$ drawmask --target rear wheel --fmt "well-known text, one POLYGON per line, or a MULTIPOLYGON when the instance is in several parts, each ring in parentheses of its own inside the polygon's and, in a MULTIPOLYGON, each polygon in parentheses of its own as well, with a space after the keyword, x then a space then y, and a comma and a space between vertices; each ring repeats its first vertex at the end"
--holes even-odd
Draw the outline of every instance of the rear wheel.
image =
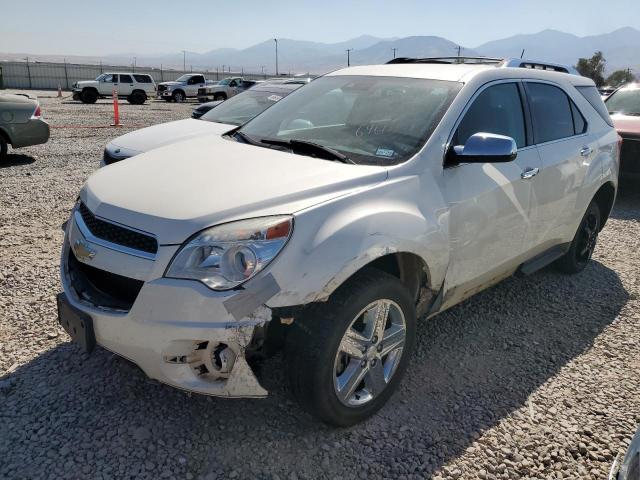
POLYGON ((140 91, 134 91, 132 94, 127 97, 127 101, 131 104, 138 105, 144 104, 144 103, 147 99, 147 98, 146 94, 140 91))
POLYGON ((307 312, 294 322, 287 337, 285 349, 292 392, 306 410, 327 423, 338 426, 349 426, 368 418, 383 406, 397 387, 406 369, 414 345, 416 317, 414 304, 408 291, 397 278, 378 270, 367 270, 357 275, 332 295, 327 302, 315 304, 307 312))
POLYGON ((91 89, 85 89, 84 91, 83 89, 81 96, 81 100, 83 103, 92 104, 96 102, 98 98, 98 95, 96 91, 91 89))
POLYGON ((177 91, 172 94, 172 98, 176 103, 180 103, 184 101, 185 100, 185 96, 183 92, 181 91, 177 91))
POLYGON ((567 253, 556 262, 556 266, 561 272, 569 274, 579 273, 586 267, 590 260, 596 245, 598 236, 601 226, 601 214, 597 203, 593 200, 588 207, 567 253))
POLYGON ((4 137, 0 133, 0 163, 5 161, 7 159, 8 153, 8 143, 4 137))
POLYGON ((227 96, 223 93, 218 93, 214 95, 214 101, 223 101, 227 99, 227 96))

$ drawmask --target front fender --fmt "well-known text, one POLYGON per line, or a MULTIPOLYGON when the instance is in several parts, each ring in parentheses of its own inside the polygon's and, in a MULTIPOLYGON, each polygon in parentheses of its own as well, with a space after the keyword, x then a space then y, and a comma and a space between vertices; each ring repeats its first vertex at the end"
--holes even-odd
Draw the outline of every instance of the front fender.
POLYGON ((406 177, 401 179, 390 180, 297 213, 295 217, 294 233, 288 245, 273 265, 272 272, 280 287, 280 292, 267 303, 271 307, 282 307, 300 305, 325 300, 352 275, 376 259, 388 254, 401 252, 415 254, 427 264, 429 286, 439 288, 443 280, 449 254, 444 225, 434 212, 440 211, 428 200, 429 208, 423 209, 416 202, 420 192, 427 196, 425 188, 421 190, 417 177, 406 177))

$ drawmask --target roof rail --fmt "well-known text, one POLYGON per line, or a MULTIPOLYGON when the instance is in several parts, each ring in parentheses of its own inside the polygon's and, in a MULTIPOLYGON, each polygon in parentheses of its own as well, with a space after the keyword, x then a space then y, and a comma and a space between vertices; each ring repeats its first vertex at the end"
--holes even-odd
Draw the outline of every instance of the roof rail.
POLYGON ((505 60, 500 58, 465 56, 452 56, 450 57, 427 57, 421 58, 397 57, 385 63, 390 64, 425 63, 430 64, 487 64, 499 64, 505 60))
POLYGON ((408 64, 412 63, 429 64, 476 64, 493 65, 499 67, 524 68, 553 71, 577 75, 581 74, 573 67, 547 62, 534 61, 525 59, 505 58, 497 58, 477 56, 452 56, 450 57, 427 57, 421 58, 399 57, 388 61, 387 64, 408 64))
POLYGON ((524 59, 505 59, 504 62, 503 67, 523 68, 546 70, 579 75, 578 71, 574 67, 548 62, 535 61, 524 59))

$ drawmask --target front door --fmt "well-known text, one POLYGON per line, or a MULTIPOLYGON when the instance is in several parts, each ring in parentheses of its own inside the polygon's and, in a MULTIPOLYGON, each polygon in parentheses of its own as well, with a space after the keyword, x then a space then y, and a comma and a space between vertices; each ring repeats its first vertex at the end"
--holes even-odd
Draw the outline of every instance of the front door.
POLYGON ((504 163, 469 163, 445 168, 443 172, 443 192, 449 208, 450 260, 446 278, 444 307, 454 304, 508 275, 520 264, 530 248, 529 230, 532 184, 541 165, 538 151, 530 142, 525 116, 523 88, 519 82, 497 82, 484 87, 476 94, 453 135, 452 145, 463 145, 471 135, 482 132, 506 135, 514 139, 518 147, 517 159, 504 163))

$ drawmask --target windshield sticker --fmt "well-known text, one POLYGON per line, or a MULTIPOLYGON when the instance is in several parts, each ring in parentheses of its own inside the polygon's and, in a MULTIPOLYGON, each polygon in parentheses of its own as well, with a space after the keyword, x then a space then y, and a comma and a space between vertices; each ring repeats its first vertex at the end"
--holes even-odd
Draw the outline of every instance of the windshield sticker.
POLYGON ((280 101, 278 100, 282 99, 282 96, 276 95, 272 95, 266 98, 271 101, 274 102, 280 101))
POLYGON ((395 151, 391 149, 387 149, 379 147, 376 151, 376 156, 389 157, 389 158, 394 156, 395 155, 395 151))

